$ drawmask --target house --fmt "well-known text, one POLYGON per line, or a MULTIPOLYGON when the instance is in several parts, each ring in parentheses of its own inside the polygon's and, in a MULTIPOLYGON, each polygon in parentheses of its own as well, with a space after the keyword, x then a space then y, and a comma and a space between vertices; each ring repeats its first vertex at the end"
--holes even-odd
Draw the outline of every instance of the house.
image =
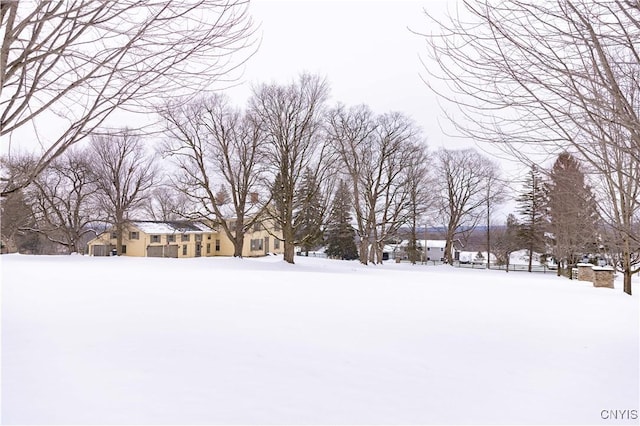
POLYGON ((425 253, 426 261, 436 261, 445 262, 445 252, 446 240, 418 240, 419 247, 426 247, 425 253))
MULTIPOLYGON (((215 228, 200 222, 182 221, 133 221, 128 224, 123 237, 122 255, 138 257, 170 257, 174 258, 193 257, 230 256, 234 255, 234 247, 232 242, 221 228, 215 228)), ((264 223, 256 223, 252 229, 245 234, 245 241, 243 249, 243 256, 248 257, 265 255, 271 253, 283 253, 283 245, 280 239, 275 237, 280 235, 273 229, 266 228, 264 223)), ((114 252, 116 245, 116 232, 111 228, 99 235, 88 243, 88 254, 95 256, 109 256, 114 252)))
MULTIPOLYGON (((421 254, 420 257, 421 261, 426 261, 445 262, 445 252, 446 240, 429 240, 419 239, 415 241, 418 249, 421 254), (422 250, 426 247, 426 250, 422 250)), ((388 254, 389 258, 396 259, 394 258, 408 259, 407 249, 408 250, 409 241, 403 240, 393 244, 388 244, 384 246, 384 252, 388 254)), ((455 247, 456 243, 455 241, 452 248, 453 252, 453 258, 455 258, 459 250, 455 247)))

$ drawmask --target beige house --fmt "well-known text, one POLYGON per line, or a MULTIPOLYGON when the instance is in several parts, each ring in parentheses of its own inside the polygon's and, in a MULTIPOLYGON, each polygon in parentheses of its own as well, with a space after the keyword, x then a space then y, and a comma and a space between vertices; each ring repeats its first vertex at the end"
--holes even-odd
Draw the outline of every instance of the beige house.
MULTIPOLYGON (((123 239, 122 255, 140 257, 168 257, 177 258, 190 257, 232 256, 234 252, 232 241, 228 239, 223 229, 216 229, 199 222, 181 221, 133 221, 128 226, 123 239)), ((267 229, 263 223, 257 223, 250 232, 245 233, 245 242, 243 248, 243 257, 250 257, 260 256, 272 253, 283 254, 283 244, 278 237, 282 234, 274 229, 267 229)), ((107 230, 88 243, 88 254, 95 256, 109 256, 115 251, 116 243, 116 233, 112 230, 107 230)))

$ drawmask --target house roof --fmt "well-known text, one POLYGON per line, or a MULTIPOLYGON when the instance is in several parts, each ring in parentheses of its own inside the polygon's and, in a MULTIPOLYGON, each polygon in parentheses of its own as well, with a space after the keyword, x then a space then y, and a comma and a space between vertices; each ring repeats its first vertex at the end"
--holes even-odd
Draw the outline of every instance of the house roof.
POLYGON ((214 229, 199 222, 183 221, 135 221, 131 224, 146 234, 184 234, 201 233, 206 232, 208 233, 216 231, 214 229))
POLYGON ((429 247, 444 248, 446 245, 446 240, 418 240, 418 242, 429 247))

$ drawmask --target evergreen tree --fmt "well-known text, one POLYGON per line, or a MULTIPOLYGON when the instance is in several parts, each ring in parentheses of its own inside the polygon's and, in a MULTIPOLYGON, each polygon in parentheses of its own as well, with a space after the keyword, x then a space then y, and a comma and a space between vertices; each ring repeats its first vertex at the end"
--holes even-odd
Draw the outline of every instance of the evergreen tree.
POLYGON ((348 260, 357 259, 358 255, 357 247, 355 241, 355 231, 351 224, 352 217, 350 213, 351 209, 351 202, 350 189, 342 179, 335 194, 327 225, 326 238, 326 253, 328 257, 348 260))
POLYGON ((585 184, 585 177, 578 160, 567 152, 563 152, 558 157, 549 175, 549 182, 546 186, 548 197, 548 209, 550 230, 552 234, 555 258, 558 263, 558 275, 561 275, 562 265, 569 271, 584 253, 593 251, 596 243, 597 213, 595 199, 590 187, 585 184))
POLYGON ((545 232, 547 225, 546 194, 542 177, 538 168, 534 165, 528 173, 524 183, 523 191, 517 198, 518 212, 522 218, 519 229, 519 236, 522 246, 527 250, 529 259, 528 264, 528 272, 532 271, 533 254, 536 252, 541 252, 545 251, 545 232))
POLYGON ((323 240, 323 233, 322 228, 325 211, 316 175, 309 168, 305 168, 300 187, 296 193, 294 199, 294 218, 295 240, 305 253, 321 245, 323 240))

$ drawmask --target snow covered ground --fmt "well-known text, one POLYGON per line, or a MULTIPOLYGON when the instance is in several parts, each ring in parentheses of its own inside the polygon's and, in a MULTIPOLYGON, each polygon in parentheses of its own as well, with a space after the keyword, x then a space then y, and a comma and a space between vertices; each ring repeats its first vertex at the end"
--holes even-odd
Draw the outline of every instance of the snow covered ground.
POLYGON ((636 280, 631 298, 623 293, 617 280, 615 291, 545 274, 518 273, 390 263, 365 267, 357 263, 298 257, 296 266, 285 264, 280 257, 249 259, 202 258, 198 259, 100 258, 76 256, 45 257, 2 255, 2 424, 523 424, 637 424, 639 392, 639 287, 636 280))

